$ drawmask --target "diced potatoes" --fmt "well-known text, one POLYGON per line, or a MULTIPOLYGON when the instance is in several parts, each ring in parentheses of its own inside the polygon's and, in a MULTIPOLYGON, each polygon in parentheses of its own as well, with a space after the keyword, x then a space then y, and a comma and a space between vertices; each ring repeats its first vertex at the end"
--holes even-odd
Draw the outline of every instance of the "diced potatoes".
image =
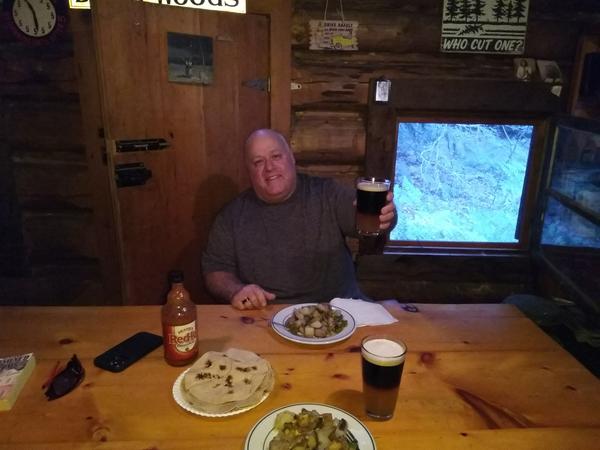
POLYGON ((278 434, 269 442, 269 450, 355 450, 357 446, 348 442, 345 437, 346 423, 344 419, 336 419, 329 413, 323 414, 303 408, 300 413, 295 414, 287 410, 278 414, 275 420, 275 428, 278 434))
POLYGON ((327 303, 308 305, 295 309, 293 314, 288 319, 285 324, 286 328, 292 333, 296 335, 312 338, 322 338, 334 335, 340 332, 347 326, 347 322, 340 311, 333 308, 327 303))

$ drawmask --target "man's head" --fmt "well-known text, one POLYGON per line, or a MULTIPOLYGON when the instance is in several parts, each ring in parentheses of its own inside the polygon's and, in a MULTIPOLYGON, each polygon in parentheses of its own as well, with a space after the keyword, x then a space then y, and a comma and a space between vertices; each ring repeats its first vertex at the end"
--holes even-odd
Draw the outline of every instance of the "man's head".
POLYGON ((296 179, 295 160, 292 152, 284 137, 275 131, 267 129, 260 129, 253 132, 248 138, 245 145, 245 162, 254 191, 261 200, 268 203, 280 203, 289 198, 296 188, 296 179))

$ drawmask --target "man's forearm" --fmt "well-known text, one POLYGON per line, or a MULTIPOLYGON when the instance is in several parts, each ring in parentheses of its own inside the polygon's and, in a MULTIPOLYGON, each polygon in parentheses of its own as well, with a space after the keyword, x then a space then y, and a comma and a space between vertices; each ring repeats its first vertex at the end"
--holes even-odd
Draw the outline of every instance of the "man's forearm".
POLYGON ((217 271, 215 272, 211 272, 205 275, 205 283, 210 293, 224 303, 229 303, 231 299, 244 285, 234 274, 227 272, 217 271))

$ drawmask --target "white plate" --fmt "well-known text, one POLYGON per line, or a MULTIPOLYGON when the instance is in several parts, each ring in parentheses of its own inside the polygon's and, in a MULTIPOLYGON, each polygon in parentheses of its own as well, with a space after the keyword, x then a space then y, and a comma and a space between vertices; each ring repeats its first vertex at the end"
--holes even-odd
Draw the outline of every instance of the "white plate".
POLYGON ((181 373, 175 381, 172 390, 173 396, 176 402, 185 410, 194 414, 207 417, 226 417, 236 415, 252 409, 264 401, 270 394, 270 392, 265 393, 261 399, 255 404, 249 406, 224 413, 214 414, 216 413, 209 413, 201 410, 190 404, 183 395, 182 390, 182 384, 184 376, 191 369, 189 368, 181 373))
POLYGON ((304 306, 314 306, 318 303, 305 303, 303 304, 292 305, 281 310, 272 318, 271 325, 275 332, 284 338, 294 342, 313 345, 321 345, 333 343, 341 341, 347 338, 353 334, 356 328, 356 323, 352 315, 343 309, 333 306, 332 309, 339 311, 347 322, 346 326, 340 333, 324 338, 310 338, 296 335, 291 332, 284 326, 289 317, 293 315, 295 310, 304 306))
POLYGON ((299 403, 285 406, 270 412, 259 420, 250 431, 247 437, 244 448, 246 450, 268 450, 270 441, 274 438, 277 433, 274 429, 275 419, 278 413, 288 410, 294 413, 300 413, 303 407, 308 410, 315 410, 320 414, 331 413, 334 418, 345 419, 348 425, 348 428, 357 439, 360 450, 376 450, 376 444, 374 439, 364 424, 354 416, 341 409, 328 405, 312 403, 299 403))

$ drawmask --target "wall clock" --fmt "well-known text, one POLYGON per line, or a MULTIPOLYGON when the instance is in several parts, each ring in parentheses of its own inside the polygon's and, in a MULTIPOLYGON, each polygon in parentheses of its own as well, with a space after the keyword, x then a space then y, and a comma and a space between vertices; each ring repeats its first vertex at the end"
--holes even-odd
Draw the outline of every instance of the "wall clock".
POLYGON ((64 6, 64 0, 7 0, 4 8, 5 14, 16 37, 22 40, 30 42, 43 42, 49 40, 65 27, 66 23, 66 11, 64 6))

